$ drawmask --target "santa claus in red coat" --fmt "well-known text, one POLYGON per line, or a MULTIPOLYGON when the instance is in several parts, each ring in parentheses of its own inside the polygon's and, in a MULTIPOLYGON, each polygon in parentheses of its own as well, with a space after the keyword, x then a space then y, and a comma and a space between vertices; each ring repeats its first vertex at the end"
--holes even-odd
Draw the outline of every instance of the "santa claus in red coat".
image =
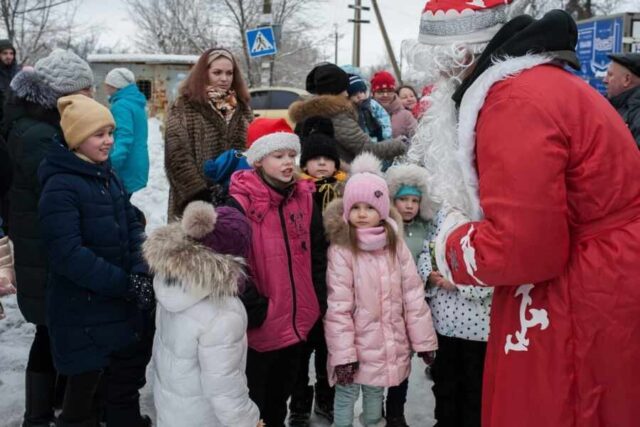
MULTIPOLYGON (((511 21, 495 35, 453 96, 459 107, 457 140, 448 142, 458 164, 463 192, 454 191, 451 203, 443 192, 442 203, 452 207, 436 243, 436 260, 441 273, 454 283, 495 286, 485 370, 482 421, 484 427, 610 427, 640 426, 640 154, 628 129, 605 98, 563 67, 567 64, 575 66, 576 27, 572 19, 562 11, 554 11, 538 21, 524 15, 511 21)), ((422 145, 429 137, 419 134, 414 142, 427 165, 432 148, 422 145)))

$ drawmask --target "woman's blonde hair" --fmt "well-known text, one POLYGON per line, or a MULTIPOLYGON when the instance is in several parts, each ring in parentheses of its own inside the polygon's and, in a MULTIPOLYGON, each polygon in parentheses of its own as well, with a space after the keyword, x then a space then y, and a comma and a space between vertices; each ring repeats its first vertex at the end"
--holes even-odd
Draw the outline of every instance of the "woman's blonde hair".
MULTIPOLYGON (((386 221, 382 221, 380 225, 384 228, 386 236, 386 247, 389 249, 390 255, 394 260, 396 258, 398 241, 398 237, 395 229, 390 223, 386 221)), ((361 250, 358 245, 357 228, 349 222, 348 225, 348 231, 350 249, 356 257, 361 250)))

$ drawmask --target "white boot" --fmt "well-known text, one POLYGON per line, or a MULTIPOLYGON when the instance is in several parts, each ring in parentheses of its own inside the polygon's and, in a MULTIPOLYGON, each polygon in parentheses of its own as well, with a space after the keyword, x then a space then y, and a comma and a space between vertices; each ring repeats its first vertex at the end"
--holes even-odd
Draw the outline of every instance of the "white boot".
POLYGON ((359 420, 362 426, 365 427, 385 427, 386 425, 386 421, 383 416, 377 423, 373 424, 367 424, 365 423, 363 414, 359 414, 359 420))

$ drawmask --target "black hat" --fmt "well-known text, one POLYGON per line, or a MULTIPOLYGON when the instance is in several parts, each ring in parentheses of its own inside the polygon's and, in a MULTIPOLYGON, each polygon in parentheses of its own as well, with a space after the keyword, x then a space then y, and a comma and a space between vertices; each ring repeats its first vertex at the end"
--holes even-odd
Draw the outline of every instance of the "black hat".
POLYGON ((306 79, 306 89, 309 93, 321 95, 325 94, 336 95, 341 93, 347 90, 349 86, 349 79, 348 74, 335 64, 328 63, 324 63, 315 67, 308 75, 306 79))
POLYGON ((551 57, 565 62, 576 70, 580 69, 580 63, 575 50, 577 42, 577 27, 575 22, 569 14, 561 10, 552 10, 537 20, 527 15, 521 15, 514 18, 503 26, 495 35, 481 54, 474 69, 465 79, 455 92, 452 98, 459 106, 465 92, 483 72, 495 64, 496 60, 502 60, 507 58, 522 57, 528 54, 545 54, 551 57))
POLYGON ((15 49, 12 43, 7 39, 0 39, 0 52, 6 49, 10 49, 14 51, 14 55, 15 53, 15 49))
POLYGON ((635 75, 640 77, 640 53, 622 53, 618 54, 609 54, 608 57, 613 61, 625 67, 635 75))
POLYGON ((333 124, 330 119, 316 116, 306 119, 302 126, 302 131, 300 164, 301 168, 305 167, 307 161, 320 156, 326 157, 334 161, 337 170, 340 166, 340 159, 337 150, 337 141, 335 140, 333 124))

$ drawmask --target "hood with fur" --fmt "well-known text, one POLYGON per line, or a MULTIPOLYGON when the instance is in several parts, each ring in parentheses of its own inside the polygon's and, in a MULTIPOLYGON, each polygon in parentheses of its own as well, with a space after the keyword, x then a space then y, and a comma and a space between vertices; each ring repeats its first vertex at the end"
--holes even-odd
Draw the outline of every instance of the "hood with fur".
MULTIPOLYGON (((346 247, 350 246, 348 230, 350 228, 343 218, 343 202, 342 198, 338 198, 329 203, 323 213, 323 219, 326 236, 330 243, 346 247)), ((403 221, 401 216, 395 208, 391 206, 389 216, 397 225, 397 231, 398 239, 404 240, 403 221)))
POLYGON ((432 220, 437 210, 437 205, 431 199, 427 186, 428 174, 427 170, 417 165, 411 164, 401 164, 403 165, 393 166, 388 169, 386 173, 386 179, 389 190, 389 195, 392 203, 401 186, 410 186, 418 188, 422 195, 420 202, 420 210, 419 214, 422 219, 426 221, 432 220))
MULTIPOLYGON (((172 223, 157 230, 149 237, 143 245, 143 253, 152 273, 156 275, 156 285, 160 282, 158 287, 168 289, 169 291, 178 290, 190 298, 180 303, 176 301, 172 308, 178 311, 196 303, 207 296, 215 299, 236 296, 238 292, 238 282, 244 275, 244 259, 228 255, 224 255, 213 252, 205 246, 186 235, 180 223, 172 223)), ((171 305, 170 301, 162 301, 162 293, 157 290, 158 298, 164 306, 171 305)), ((175 296, 175 292, 168 292, 165 294, 175 296)))
POLYGON ((310 118, 316 116, 327 118, 331 118, 343 113, 348 113, 357 119, 357 113, 351 101, 346 97, 342 95, 320 95, 304 100, 294 102, 289 108, 289 115, 292 120, 297 123, 301 123, 310 118))
POLYGON ((9 85, 17 97, 38 105, 48 109, 57 109, 57 101, 62 95, 49 86, 35 70, 22 70, 13 79, 9 85))

